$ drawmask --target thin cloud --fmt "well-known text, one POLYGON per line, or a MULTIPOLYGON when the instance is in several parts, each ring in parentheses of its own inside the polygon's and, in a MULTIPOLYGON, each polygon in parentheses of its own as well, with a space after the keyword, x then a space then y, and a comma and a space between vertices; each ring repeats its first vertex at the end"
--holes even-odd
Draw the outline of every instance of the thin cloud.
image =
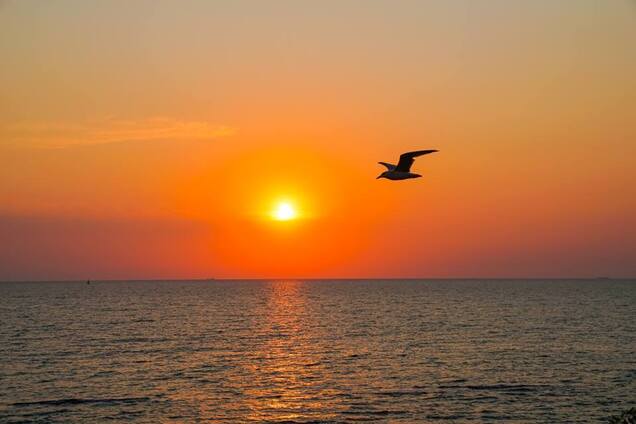
POLYGON ((0 127, 0 142, 6 145, 17 147, 56 148, 136 141, 169 140, 210 140, 230 136, 236 132, 234 128, 205 121, 189 121, 170 118, 149 118, 141 120, 131 120, 105 119, 76 123, 41 121, 24 121, 12 123, 0 127))

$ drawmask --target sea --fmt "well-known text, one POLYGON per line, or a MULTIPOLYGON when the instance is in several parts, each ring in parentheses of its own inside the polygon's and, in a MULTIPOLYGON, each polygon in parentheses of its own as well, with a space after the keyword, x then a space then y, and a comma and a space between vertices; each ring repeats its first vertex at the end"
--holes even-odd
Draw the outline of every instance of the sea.
POLYGON ((636 405, 636 281, 632 280, 386 280, 150 281, 35 282, 0 283, 0 423, 191 423, 196 422, 257 423, 600 423, 636 405))

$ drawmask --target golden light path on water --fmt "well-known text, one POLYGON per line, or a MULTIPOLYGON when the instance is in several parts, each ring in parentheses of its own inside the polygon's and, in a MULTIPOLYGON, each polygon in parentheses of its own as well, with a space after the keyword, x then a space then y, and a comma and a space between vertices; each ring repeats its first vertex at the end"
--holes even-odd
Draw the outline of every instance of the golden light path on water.
POLYGON ((268 303, 268 313, 264 329, 275 335, 264 344, 262 353, 266 360, 260 364, 256 362, 247 365, 251 373, 256 377, 255 388, 247 391, 247 404, 251 412, 247 418, 254 420, 300 420, 307 410, 324 411, 320 419, 328 419, 330 414, 324 400, 329 397, 329 389, 325 388, 316 392, 309 389, 319 375, 322 367, 320 359, 311 345, 314 335, 304 319, 306 306, 305 295, 301 289, 302 282, 293 281, 277 281, 272 283, 268 303))

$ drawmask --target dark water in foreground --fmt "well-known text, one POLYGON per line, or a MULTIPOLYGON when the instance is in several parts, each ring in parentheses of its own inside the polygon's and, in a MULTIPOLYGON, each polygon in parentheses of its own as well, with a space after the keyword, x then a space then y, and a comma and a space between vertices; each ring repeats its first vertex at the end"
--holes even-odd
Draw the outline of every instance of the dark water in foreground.
POLYGON ((596 422, 636 404, 636 281, 400 281, 148 282, 40 283, 0 283, 0 422, 167 422, 357 422, 596 422))

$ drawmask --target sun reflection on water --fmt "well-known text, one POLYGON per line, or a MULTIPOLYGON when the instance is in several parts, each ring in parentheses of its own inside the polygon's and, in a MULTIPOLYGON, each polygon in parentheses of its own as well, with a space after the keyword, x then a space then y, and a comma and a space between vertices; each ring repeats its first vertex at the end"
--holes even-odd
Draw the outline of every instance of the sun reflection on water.
MULTIPOLYGON (((322 365, 312 346, 312 331, 306 327, 306 300, 301 281, 272 281, 266 308, 269 312, 262 326, 264 338, 260 351, 256 354, 260 360, 252 361, 248 366, 255 380, 247 391, 246 402, 251 413, 245 418, 253 420, 294 420, 301 417, 307 418, 307 411, 324 411, 324 397, 328 394, 325 387, 315 387, 314 382, 320 378, 322 365)), ((332 415, 322 412, 319 419, 327 419, 332 415)))

